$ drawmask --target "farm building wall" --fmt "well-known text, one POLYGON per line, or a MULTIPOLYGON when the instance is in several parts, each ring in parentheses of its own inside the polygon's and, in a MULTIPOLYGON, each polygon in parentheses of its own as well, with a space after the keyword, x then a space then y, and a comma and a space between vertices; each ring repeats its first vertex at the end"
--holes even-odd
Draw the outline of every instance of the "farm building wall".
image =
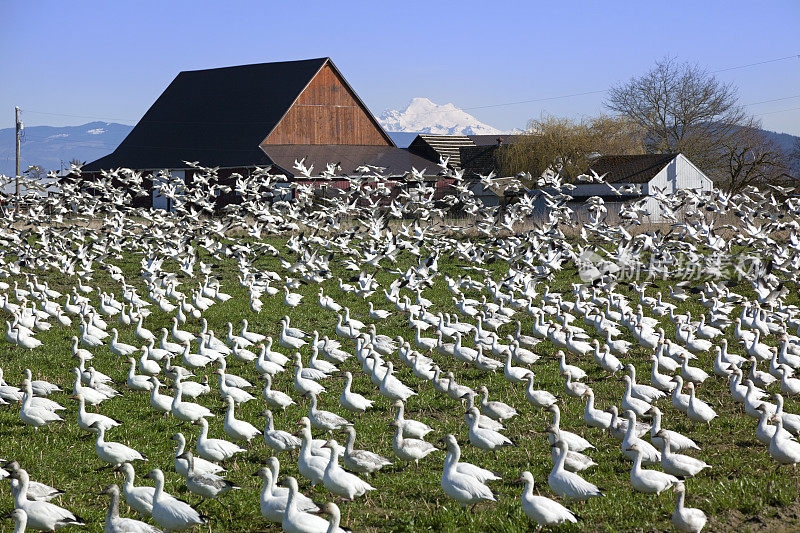
POLYGON ((315 76, 275 127, 261 143, 262 147, 278 144, 314 145, 368 145, 393 146, 386 136, 365 110, 343 80, 330 64, 326 64, 315 76))

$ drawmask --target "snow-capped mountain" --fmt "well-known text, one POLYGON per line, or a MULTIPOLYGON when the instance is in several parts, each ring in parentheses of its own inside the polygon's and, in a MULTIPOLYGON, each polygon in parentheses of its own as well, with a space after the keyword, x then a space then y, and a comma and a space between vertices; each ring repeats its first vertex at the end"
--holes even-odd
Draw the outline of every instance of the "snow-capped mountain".
POLYGON ((504 132, 483 123, 471 115, 449 103, 444 105, 439 105, 426 98, 417 97, 412 99, 403 111, 386 109, 377 119, 387 132, 409 132, 454 135, 496 135, 504 132))

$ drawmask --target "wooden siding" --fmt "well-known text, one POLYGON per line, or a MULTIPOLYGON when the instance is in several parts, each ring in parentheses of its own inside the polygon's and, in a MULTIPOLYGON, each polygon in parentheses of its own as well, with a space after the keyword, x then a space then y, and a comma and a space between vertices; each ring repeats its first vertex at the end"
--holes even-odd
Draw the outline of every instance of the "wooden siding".
POLYGON ((390 146, 390 143, 348 89, 330 65, 326 64, 317 74, 278 124, 261 144, 261 146, 277 144, 329 144, 390 146))

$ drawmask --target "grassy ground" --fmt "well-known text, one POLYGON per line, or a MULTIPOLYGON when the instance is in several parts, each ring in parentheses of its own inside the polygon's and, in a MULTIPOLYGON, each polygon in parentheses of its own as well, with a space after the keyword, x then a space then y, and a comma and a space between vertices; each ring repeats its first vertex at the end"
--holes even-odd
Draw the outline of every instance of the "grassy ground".
MULTIPOLYGON (((492 398, 516 406, 521 415, 507 423, 507 433, 519 446, 502 450, 495 456, 468 445, 463 406, 423 385, 393 356, 400 378, 420 393, 408 402, 406 417, 419 419, 435 428, 429 442, 452 432, 462 444, 462 459, 501 473, 503 481, 492 484, 499 502, 468 511, 446 497, 439 487, 444 451, 425 458, 417 471, 397 463, 369 479, 378 490, 354 502, 339 502, 344 525, 356 531, 525 531, 533 528, 518 505, 522 486, 515 482, 522 470, 531 470, 542 495, 553 496, 545 482, 551 466, 545 430, 550 416, 526 403, 522 387, 510 385, 501 374, 485 374, 433 353, 441 368, 454 371, 458 382, 474 388, 486 384, 492 398)), ((700 389, 699 396, 713 406, 720 415, 709 428, 694 425, 662 399, 663 426, 691 436, 703 449, 696 455, 714 467, 687 482, 687 505, 703 509, 710 517, 709 530, 776 530, 797 516, 798 479, 789 468, 779 470, 754 435, 756 425, 731 398, 724 381, 713 375, 700 389)), ((93 438, 85 439, 75 423, 77 406, 68 397, 72 390, 70 338, 77 333, 77 323, 70 328, 57 327, 37 335, 45 344, 30 352, 1 343, 0 360, 7 381, 18 385, 23 369, 30 368, 36 377, 58 383, 65 391, 52 397, 67 407, 65 422, 37 432, 19 422, 18 405, 0 408, 0 457, 18 460, 33 478, 67 491, 60 504, 89 520, 88 531, 101 531, 108 500, 97 495, 106 484, 123 481, 117 473, 100 469, 93 438)), ((658 496, 635 493, 629 482, 630 463, 620 452, 619 442, 597 430, 587 429, 582 419, 583 404, 564 395, 552 344, 542 341, 535 350, 543 357, 533 368, 538 386, 564 398, 562 427, 586 436, 598 448, 589 453, 598 464, 583 475, 604 489, 607 497, 591 500, 584 505, 568 504, 580 517, 579 524, 562 527, 566 531, 638 531, 667 530, 674 503, 672 491, 658 496)), ((107 434, 107 439, 127 443, 151 458, 148 463, 136 465, 138 485, 147 483, 140 477, 155 466, 166 472, 168 492, 182 494, 195 504, 199 498, 185 492, 184 480, 174 472, 172 433, 182 430, 193 447, 198 431, 192 426, 174 429, 175 420, 162 418, 151 410, 146 393, 128 391, 124 384, 127 367, 105 347, 94 349, 93 366, 117 379, 117 388, 126 394, 101 404, 101 412, 125 422, 107 434)), ((267 298, 259 316, 248 308, 246 294, 236 280, 236 264, 214 264, 214 272, 233 299, 213 306, 204 316, 221 338, 226 323, 248 318, 251 330, 278 337, 280 317, 288 313, 294 326, 334 337, 335 315, 320 309, 316 302, 317 286, 302 286, 303 304, 291 310, 283 304, 282 293, 267 298)), ((258 503, 260 485, 252 475, 265 461, 271 451, 257 438, 245 453, 229 465, 229 478, 244 488, 223 498, 224 506, 212 501, 203 505, 213 531, 260 531, 280 529, 261 518, 258 503)), ((393 458, 390 401, 383 399, 352 357, 340 367, 355 374, 354 389, 376 401, 374 409, 358 417, 337 406, 345 378, 338 374, 325 382, 328 392, 321 399, 321 407, 341 414, 353 422, 358 435, 356 445, 393 458)), ((586 369, 600 409, 619 403, 624 384, 606 377, 591 360, 578 361, 573 355, 570 362, 586 369)), ((275 415, 275 427, 295 431, 295 423, 308 412, 308 402, 297 399, 289 372, 276 377, 273 388, 290 393, 299 404, 275 415)), ((326 293, 351 308, 353 315, 369 323, 366 301, 338 290, 336 277, 350 274, 336 270, 333 279, 323 284, 326 293)), ((304 492, 320 502, 333 499, 321 485, 312 489, 288 454, 280 454, 282 475, 296 476, 304 492)), ((650 371, 649 352, 637 346, 621 360, 635 364, 640 382, 647 382, 650 371)), ((216 392, 199 400, 218 415, 210 421, 210 436, 222 437, 223 404, 216 392)), ((443 276, 425 294, 440 310, 455 312, 443 276)), ((259 399, 237 408, 237 416, 263 428, 261 390, 252 391, 259 399)), ((396 313, 378 325, 379 333, 412 337, 405 316, 396 313)), ((117 263, 141 291, 138 257, 130 253, 117 263)), ((259 383, 254 367, 229 358, 228 371, 259 383)), ((551 290, 568 291, 577 277, 574 270, 566 270, 550 286, 551 290)), ((67 293, 74 282, 55 272, 43 277, 55 289, 67 293)), ((98 269, 93 284, 119 296, 119 286, 98 269)), ((156 310, 144 323, 153 331, 169 325, 169 317, 156 310)), ((0 516, 13 508, 7 481, 0 484, 0 516)), ((455 276, 464 273, 458 262, 441 259, 440 271, 455 276)), ((256 265, 281 272, 278 258, 262 257, 256 265)), ((133 329, 116 323, 123 342, 134 343, 133 329)), ((486 266, 498 280, 508 266, 498 262, 486 266)), ((391 309, 380 291, 370 298, 378 308, 391 309)), ((697 302, 678 305, 696 316, 704 310, 697 302)), ((528 333, 533 319, 523 313, 516 314, 528 333)), ((701 357, 696 363, 711 374, 711 358, 701 357)), ((674 337, 674 328, 665 318, 661 321, 669 337, 674 337)), ((789 399, 786 411, 800 412, 797 401, 789 399)), ((386 286, 392 275, 379 272, 376 279, 386 286)), ((400 270, 411 264, 411 256, 401 256, 400 270)), ((198 331, 199 321, 191 321, 183 328, 198 331)), ((731 334, 728 339, 734 351, 742 353, 731 334)), ((177 272, 177 264, 165 262, 165 269, 177 272)), ((3 532, 13 528, 7 520, 0 522, 3 532)), ((123 505, 123 515, 137 517, 123 505)), ((666 290, 667 281, 656 284, 666 290)), ((512 333, 511 325, 500 332, 512 333)), ((343 343, 352 352, 352 342, 343 343)))

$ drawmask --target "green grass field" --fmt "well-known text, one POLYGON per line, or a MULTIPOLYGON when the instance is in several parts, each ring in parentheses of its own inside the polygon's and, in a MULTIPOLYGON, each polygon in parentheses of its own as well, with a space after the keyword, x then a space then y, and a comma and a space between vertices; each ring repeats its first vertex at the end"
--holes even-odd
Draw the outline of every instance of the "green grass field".
MULTIPOLYGON (((502 450, 495 456, 469 445, 463 406, 422 383, 393 355, 397 375, 420 394, 407 403, 406 417, 424 421, 436 430, 427 439, 430 443, 451 432, 462 445, 462 460, 499 472, 504 481, 492 483, 498 503, 480 505, 472 512, 446 497, 440 487, 444 451, 422 460, 418 471, 397 462, 369 479, 378 490, 351 503, 337 500, 342 512, 342 525, 357 531, 527 531, 536 526, 524 516, 518 501, 523 487, 516 481, 523 470, 531 470, 541 495, 554 496, 545 483, 551 466, 546 430, 550 415, 527 404, 521 386, 510 386, 501 373, 489 374, 431 353, 443 370, 453 370, 459 383, 475 388, 486 384, 492 398, 514 405, 521 414, 507 423, 507 433, 519 446, 502 450)), ((780 469, 754 436, 756 423, 732 399, 723 380, 713 375, 699 390, 699 397, 711 404, 720 416, 708 427, 693 424, 664 400, 658 403, 664 413, 662 426, 691 436, 703 450, 694 454, 714 467, 686 481, 688 506, 701 508, 709 515, 708 531, 791 530, 797 522, 799 480, 787 466, 780 469)), ((35 377, 59 384, 65 391, 51 397, 68 408, 61 423, 37 431, 20 423, 18 405, 0 406, 0 458, 17 460, 33 478, 66 491, 59 503, 89 521, 87 531, 102 531, 108 500, 97 495, 108 483, 122 483, 121 475, 104 469, 94 451, 94 441, 75 425, 77 404, 68 398, 72 390, 70 338, 78 332, 74 316, 72 328, 55 327, 36 336, 45 344, 31 352, 2 342, 0 360, 6 381, 18 386, 23 370, 30 367, 35 377)), ((634 492, 629 481, 630 462, 621 454, 618 440, 583 424, 583 403, 564 394, 553 345, 544 340, 534 350, 543 357, 533 366, 538 386, 563 398, 562 427, 583 435, 597 447, 588 454, 599 464, 582 475, 603 489, 607 497, 567 506, 581 517, 577 525, 563 526, 564 531, 638 531, 669 530, 674 501, 672 490, 657 496, 634 492)), ((106 439, 126 443, 149 457, 149 462, 135 464, 138 484, 149 484, 141 477, 156 466, 166 472, 167 491, 199 504, 199 497, 186 493, 184 481, 174 470, 172 433, 182 431, 193 448, 198 427, 175 428, 176 420, 164 419, 150 408, 147 394, 126 389, 127 366, 105 346, 93 350, 95 368, 113 377, 124 395, 102 403, 99 411, 125 423, 107 433, 106 439)), ((222 290, 234 296, 229 302, 215 304, 204 316, 219 337, 224 337, 226 323, 248 318, 251 330, 278 337, 280 317, 288 314, 294 327, 335 337, 336 314, 322 310, 316 302, 317 285, 306 285, 295 291, 306 295, 301 305, 293 310, 284 305, 282 293, 264 299, 264 308, 257 316, 247 305, 247 293, 236 280, 237 266, 233 261, 214 264, 214 273, 222 282, 222 290)), ((261 531, 281 529, 261 518, 258 501, 261 484, 252 476, 271 453, 261 438, 255 439, 247 452, 229 464, 229 478, 244 488, 224 497, 222 503, 206 502, 200 509, 211 516, 211 531, 261 531)), ((390 401, 380 395, 353 357, 339 367, 354 373, 354 390, 377 402, 365 415, 353 415, 337 405, 345 378, 338 374, 323 383, 329 391, 321 397, 321 406, 353 421, 358 437, 355 445, 393 458, 390 401)), ((580 361, 572 355, 569 361, 586 369, 600 409, 619 403, 624 385, 614 378, 608 378, 590 358, 580 361)), ((296 422, 308 412, 309 402, 298 398, 288 371, 276 377, 272 388, 289 393, 299 404, 275 415, 275 427, 294 432, 296 422)), ((463 275, 462 263, 442 257, 436 285, 424 292, 438 311, 456 312, 442 274, 463 275)), ((321 287, 339 303, 349 306, 354 316, 368 323, 367 301, 338 290, 336 278, 352 275, 340 268, 321 287)), ((319 502, 335 499, 321 485, 313 489, 297 472, 296 455, 280 454, 282 475, 297 476, 302 491, 319 502)), ((215 376, 211 375, 213 393, 197 400, 215 412, 209 435, 225 438, 222 428, 223 403, 219 397, 215 376)), ((396 312, 378 325, 379 333, 413 339, 406 317, 396 312)), ((639 382, 649 383, 649 351, 637 346, 620 360, 635 364, 639 382)), ((237 416, 263 428, 261 390, 252 390, 257 399, 237 408, 237 416)), ((139 270, 139 256, 127 252, 124 261, 114 261, 144 296, 139 270)), ((53 271, 39 277, 64 294, 69 292, 75 280, 53 271)), ((255 368, 229 358, 228 371, 260 384, 255 368)), ((574 268, 560 272, 549 290, 570 292, 570 283, 578 279, 574 268)), ((120 286, 98 268, 92 283, 120 298, 120 286)), ((144 324, 153 331, 169 326, 170 317, 156 309, 144 324)), ((0 517, 13 508, 8 481, 0 482, 0 517)), ((278 258, 261 257, 255 266, 282 272, 278 258)), ((369 298, 378 308, 393 310, 380 290, 369 298)), ((509 266, 499 260, 487 266, 499 280, 509 266)), ((121 341, 135 344, 132 326, 120 327, 121 341)), ((702 305, 690 301, 678 307, 699 317, 702 305)), ((402 253, 397 267, 404 270, 417 259, 402 253)), ((528 333, 533 319, 522 311, 516 315, 528 333)), ((711 373, 711 357, 701 357, 694 363, 711 373)), ((379 271, 375 278, 386 287, 395 277, 379 271)), ((674 328, 667 318, 660 320, 669 338, 674 338, 674 328)), ((787 399, 786 411, 800 412, 797 400, 787 399)), ((637 295, 620 284, 617 290, 638 302, 637 295)), ((199 322, 193 319, 182 328, 198 332, 199 322)), ((2 531, 12 531, 12 522, 8 518, 0 522, 2 531)), ((743 353, 730 333, 728 340, 734 352, 743 353)), ((177 263, 165 261, 164 270, 178 271, 177 263)), ((123 515, 142 519, 122 504, 123 515)), ((502 337, 514 331, 512 323, 500 331, 502 337)), ((798 304, 796 289, 788 302, 798 304)), ((665 289, 668 282, 656 280, 656 286, 665 289)), ((354 343, 347 341, 344 348, 352 352, 354 343)), ((747 296, 745 286, 735 289, 747 296)))

